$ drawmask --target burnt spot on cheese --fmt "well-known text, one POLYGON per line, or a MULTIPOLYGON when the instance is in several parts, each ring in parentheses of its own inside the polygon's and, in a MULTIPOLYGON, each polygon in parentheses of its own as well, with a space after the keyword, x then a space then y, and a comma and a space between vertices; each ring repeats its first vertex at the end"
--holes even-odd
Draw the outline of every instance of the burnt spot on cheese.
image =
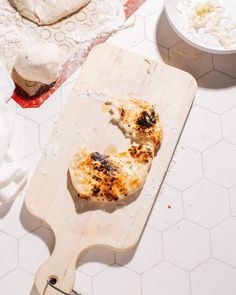
POLYGON ((157 122, 157 116, 153 108, 152 110, 151 108, 150 112, 144 111, 142 111, 140 115, 138 117, 136 122, 139 127, 144 128, 144 129, 153 127, 157 122))
POLYGON ((91 153, 91 157, 94 161, 98 161, 102 163, 106 163, 106 160, 107 156, 99 153, 97 152, 93 152, 95 153, 91 153))
POLYGON ((105 190, 104 193, 106 199, 111 202, 112 201, 118 201, 119 200, 118 196, 113 194, 112 192, 108 191, 105 190))
POLYGON ((121 174, 118 173, 116 177, 108 176, 104 177, 101 183, 100 184, 101 192, 104 196, 106 200, 111 201, 116 201, 120 198, 118 198, 118 194, 125 194, 127 193, 127 189, 124 183, 124 179, 121 174))
POLYGON ((161 139, 160 138, 155 141, 156 148, 155 146, 157 152, 160 148, 161 146, 161 139))
POLYGON ((103 173, 107 175, 111 175, 118 170, 118 167, 113 164, 111 160, 109 160, 109 156, 107 155, 101 154, 97 152, 95 152, 91 154, 91 158, 92 162, 91 163, 93 167, 93 169, 103 173))
POLYGON ((95 181, 100 182, 101 180, 101 178, 95 175, 92 176, 92 177, 95 181))
POLYGON ((109 202, 115 201, 119 201, 119 195, 124 195, 128 193, 128 190, 125 183, 126 181, 126 177, 122 171, 115 162, 111 160, 109 155, 103 154, 97 153, 99 152, 94 152, 89 155, 87 159, 84 163, 85 167, 89 167, 87 174, 89 175, 88 179, 85 179, 85 183, 89 183, 91 186, 90 190, 91 192, 91 196, 95 198, 98 201, 103 201, 105 200, 109 202), (89 181, 90 178, 93 181, 89 181))
POLYGON ((146 146, 142 145, 137 145, 139 146, 132 145, 128 150, 131 156, 136 159, 137 162, 142 163, 147 163, 152 159, 154 155, 153 154, 153 150, 146 146))
POLYGON ((92 189, 92 194, 93 196, 97 196, 100 191, 100 188, 96 185, 94 185, 92 189))

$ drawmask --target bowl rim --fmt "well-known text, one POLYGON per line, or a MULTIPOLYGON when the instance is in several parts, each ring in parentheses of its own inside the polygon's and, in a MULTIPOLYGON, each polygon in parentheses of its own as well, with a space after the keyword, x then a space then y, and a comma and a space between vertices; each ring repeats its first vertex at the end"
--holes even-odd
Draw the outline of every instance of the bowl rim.
POLYGON ((173 29, 184 41, 192 46, 201 50, 209 53, 220 54, 232 54, 236 53, 236 48, 234 49, 219 49, 214 47, 206 46, 202 44, 195 42, 188 38, 175 24, 169 13, 169 9, 170 3, 169 5, 169 0, 164 0, 164 7, 165 13, 170 24, 173 29))

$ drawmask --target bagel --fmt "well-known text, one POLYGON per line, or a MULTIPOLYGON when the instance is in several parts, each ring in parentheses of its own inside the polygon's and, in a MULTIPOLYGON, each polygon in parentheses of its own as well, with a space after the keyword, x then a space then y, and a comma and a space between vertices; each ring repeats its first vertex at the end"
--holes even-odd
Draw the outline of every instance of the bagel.
POLYGON ((126 151, 118 152, 111 154, 104 154, 89 151, 87 146, 80 147, 71 160, 69 167, 69 172, 72 183, 80 198, 96 202, 116 202, 127 198, 141 189, 144 184, 153 159, 161 144, 163 134, 159 116, 154 107, 149 103, 130 95, 123 99, 120 98, 110 99, 105 102, 109 107, 109 112, 111 116, 111 121, 120 128, 125 136, 131 139, 131 145, 126 151))

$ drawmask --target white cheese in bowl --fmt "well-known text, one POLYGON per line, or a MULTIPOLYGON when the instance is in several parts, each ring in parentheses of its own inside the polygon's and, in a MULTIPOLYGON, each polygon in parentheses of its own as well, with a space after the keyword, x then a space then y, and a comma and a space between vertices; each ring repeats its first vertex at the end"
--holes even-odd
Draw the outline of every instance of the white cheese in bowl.
POLYGON ((182 29, 185 33, 191 40, 200 44, 223 48, 227 49, 236 48, 236 11, 234 6, 230 5, 230 1, 224 0, 207 0, 203 1, 191 0, 181 0, 177 8, 180 14, 179 20, 181 24, 182 29))

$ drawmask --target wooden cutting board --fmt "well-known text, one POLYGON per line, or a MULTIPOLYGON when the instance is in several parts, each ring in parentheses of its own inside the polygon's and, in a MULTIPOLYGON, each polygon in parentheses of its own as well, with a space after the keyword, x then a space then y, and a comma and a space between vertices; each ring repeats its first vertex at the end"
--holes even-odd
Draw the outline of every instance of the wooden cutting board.
POLYGON ((95 47, 91 52, 82 68, 80 76, 65 108, 55 128, 30 184, 25 201, 26 206, 31 213, 45 221, 52 229, 55 235, 55 248, 50 258, 41 267, 36 275, 35 284, 39 294, 54 295, 59 293, 46 284, 49 277, 57 278, 56 286, 68 293, 71 292, 74 283, 76 264, 79 257, 83 252, 92 247, 109 247, 117 251, 125 251, 133 247, 138 243, 177 144, 195 95, 196 89, 196 81, 187 73, 171 67, 128 52, 119 48, 106 44, 95 47), (164 127, 164 139, 160 150, 153 163, 145 184, 141 192, 121 204, 94 204, 83 200, 79 200, 76 193, 73 189, 68 174, 68 163, 77 146, 86 143, 92 151, 104 152, 111 145, 115 145, 119 150, 127 147, 129 143, 118 128, 109 123, 110 117, 103 105, 104 96, 122 96, 128 93, 132 93, 151 102, 156 105, 164 127))

